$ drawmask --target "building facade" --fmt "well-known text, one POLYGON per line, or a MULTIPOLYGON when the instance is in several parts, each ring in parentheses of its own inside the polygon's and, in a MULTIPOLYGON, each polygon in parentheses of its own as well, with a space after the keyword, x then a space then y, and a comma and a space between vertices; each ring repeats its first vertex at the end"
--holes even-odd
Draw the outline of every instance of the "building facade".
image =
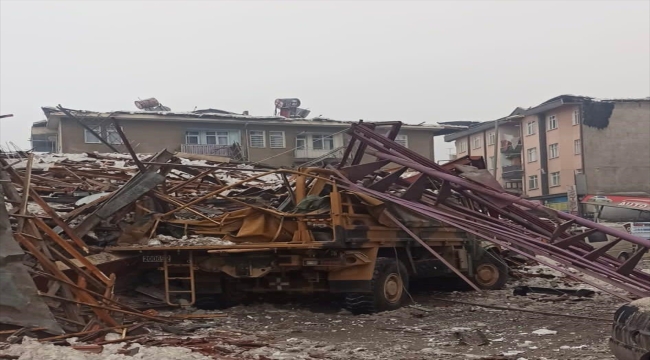
POLYGON ((522 122, 524 154, 524 192, 528 197, 542 201, 545 205, 564 211, 576 211, 576 200, 570 198, 574 193, 580 197, 587 195, 629 193, 650 194, 650 98, 636 99, 595 100, 587 97, 564 95, 549 100, 526 111, 522 122), (536 154, 537 158, 530 158, 528 154, 536 154))
POLYGON ((650 194, 650 98, 632 99, 598 100, 586 97, 563 95, 551 99, 539 105, 517 113, 518 117, 510 117, 473 126, 466 130, 446 136, 445 141, 455 141, 458 156, 469 155, 482 155, 491 163, 491 151, 481 146, 481 139, 495 137, 500 145, 500 155, 497 159, 496 177, 506 190, 512 187, 512 182, 519 181, 521 194, 533 200, 538 200, 545 205, 563 211, 578 212, 579 199, 587 195, 629 193, 650 194), (492 135, 495 123, 509 119, 508 123, 499 125, 497 135, 492 135))
MULTIPOLYGON (((164 149, 175 152, 233 157, 250 162, 289 167, 307 163, 318 163, 334 161, 341 156, 348 140, 345 134, 351 122, 322 119, 287 118, 280 116, 256 116, 200 111, 188 113, 172 112, 121 112, 103 113, 87 111, 75 111, 72 119, 56 108, 43 108, 46 117, 45 128, 56 147, 55 153, 105 152, 110 151, 89 129, 101 136, 121 152, 126 150, 118 133, 114 127, 112 118, 118 120, 132 147, 139 153, 154 153, 164 149)), ((396 141, 430 158, 434 158, 433 137, 463 128, 458 126, 424 125, 403 125, 396 141)), ((32 128, 32 139, 36 139, 37 132, 42 132, 43 126, 41 121, 32 128)))
POLYGON ((491 172, 506 191, 518 195, 522 194, 522 181, 523 171, 521 161, 521 133, 520 128, 524 110, 518 107, 507 117, 477 124, 465 130, 459 131, 445 136, 445 141, 455 141, 456 149, 456 157, 471 156, 482 156, 486 161, 487 169, 491 172))

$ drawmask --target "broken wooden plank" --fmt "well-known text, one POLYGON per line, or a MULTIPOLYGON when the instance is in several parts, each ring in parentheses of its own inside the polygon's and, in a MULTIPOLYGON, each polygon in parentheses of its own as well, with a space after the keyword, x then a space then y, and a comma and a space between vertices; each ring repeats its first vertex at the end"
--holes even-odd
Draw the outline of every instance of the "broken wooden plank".
POLYGON ((106 284, 110 284, 110 279, 99 269, 93 264, 83 255, 78 252, 67 242, 63 239, 52 229, 40 219, 34 218, 33 220, 37 227, 50 237, 54 242, 60 246, 74 258, 78 260, 82 264, 94 275, 101 281, 106 284))
MULTIPOLYGON (((15 234, 14 236, 39 262, 41 266, 56 277, 69 283, 73 283, 64 273, 38 249, 28 240, 20 234, 15 234)), ((93 311, 100 319, 110 326, 115 326, 119 324, 111 317, 109 313, 102 309, 91 306, 93 311)), ((82 299, 87 303, 97 305, 97 301, 86 291, 82 291, 71 286, 70 289, 74 294, 82 299)), ((44 294, 51 298, 68 302, 72 302, 75 300, 68 299, 63 297, 47 295, 46 293, 39 293, 40 294, 44 294)))
MULTIPOLYGON (((34 155, 33 153, 29 153, 28 157, 23 185, 23 192, 20 206, 19 210, 19 214, 24 215, 27 213, 28 202, 29 198, 29 191, 31 182, 32 170, 34 155)), ((18 218, 17 232, 23 232, 25 220, 24 218, 18 218)))

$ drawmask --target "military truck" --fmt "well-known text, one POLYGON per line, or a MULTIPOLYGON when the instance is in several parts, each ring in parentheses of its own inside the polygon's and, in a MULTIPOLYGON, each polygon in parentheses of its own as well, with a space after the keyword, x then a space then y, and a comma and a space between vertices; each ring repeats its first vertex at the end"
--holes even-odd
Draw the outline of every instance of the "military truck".
POLYGON ((142 253, 142 271, 161 271, 168 304, 212 304, 227 306, 243 301, 245 294, 279 292, 307 293, 328 292, 344 295, 346 307, 353 313, 369 313, 399 308, 406 300, 410 279, 427 278, 431 287, 436 288, 436 278, 465 276, 478 289, 499 289, 506 283, 508 270, 497 247, 478 241, 463 231, 429 219, 419 217, 404 208, 392 207, 375 198, 346 189, 327 177, 328 170, 319 168, 302 170, 279 170, 274 173, 285 178, 290 177, 292 185, 286 188, 286 195, 279 198, 281 202, 267 206, 250 204, 212 220, 166 219, 168 223, 194 234, 219 238, 216 244, 178 244, 173 242, 157 245, 112 247, 112 251, 142 253), (407 228, 399 227, 395 219, 407 228))

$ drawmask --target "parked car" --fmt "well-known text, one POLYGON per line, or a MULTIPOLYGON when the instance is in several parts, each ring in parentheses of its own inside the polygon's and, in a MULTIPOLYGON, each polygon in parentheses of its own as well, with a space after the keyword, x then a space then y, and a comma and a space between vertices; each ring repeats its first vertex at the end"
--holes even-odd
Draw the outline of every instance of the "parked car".
MULTIPOLYGON (((623 240, 616 244, 610 249, 606 253, 622 261, 629 259, 636 250, 636 244, 623 240)), ((595 248, 600 248, 609 243, 616 240, 614 236, 607 235, 601 232, 595 232, 584 239, 585 242, 595 248)), ((625 229, 625 224, 613 223, 603 223, 603 225, 625 232, 629 232, 625 229)), ((576 229, 576 233, 584 232, 586 229, 581 227, 576 229)))

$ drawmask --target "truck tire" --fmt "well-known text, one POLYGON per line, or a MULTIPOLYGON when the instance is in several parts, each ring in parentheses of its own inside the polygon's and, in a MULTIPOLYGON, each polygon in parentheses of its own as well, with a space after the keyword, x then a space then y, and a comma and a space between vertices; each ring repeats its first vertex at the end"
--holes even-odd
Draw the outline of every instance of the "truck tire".
POLYGON ((395 259, 389 258, 377 258, 371 282, 371 293, 350 293, 346 295, 345 301, 345 305, 348 310, 354 314, 367 314, 390 310, 394 310, 400 308, 405 300, 409 282, 408 273, 405 266, 400 262, 395 259))
POLYGON ((472 280, 479 288, 487 290, 495 290, 502 289, 505 285, 508 279, 508 267, 501 256, 493 252, 489 252, 474 263, 474 275, 472 280))
POLYGON ((609 343, 610 349, 617 359, 622 360, 646 360, 650 359, 650 298, 643 298, 634 301, 619 308, 614 315, 614 322, 612 328, 612 334, 609 343))

